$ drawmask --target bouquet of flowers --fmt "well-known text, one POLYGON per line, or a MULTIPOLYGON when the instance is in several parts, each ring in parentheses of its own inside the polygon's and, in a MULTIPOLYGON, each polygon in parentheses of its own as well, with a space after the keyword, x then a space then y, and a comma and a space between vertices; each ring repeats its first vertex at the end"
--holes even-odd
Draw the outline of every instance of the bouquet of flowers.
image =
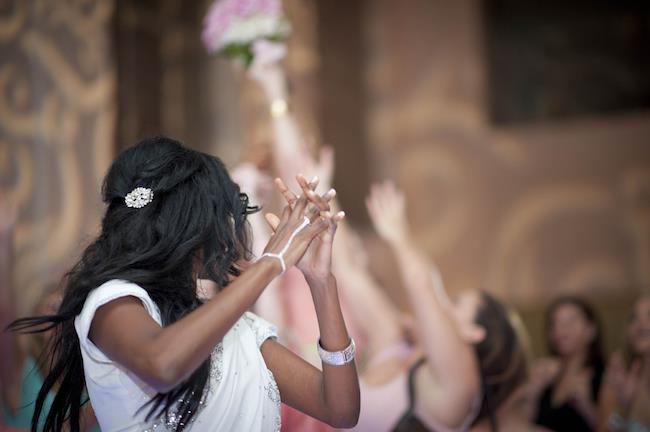
POLYGON ((240 59, 246 67, 251 65, 256 54, 256 42, 264 41, 269 42, 280 42, 285 40, 289 35, 291 28, 282 10, 281 0, 216 0, 210 8, 205 18, 202 39, 209 52, 214 52, 224 57, 240 59))

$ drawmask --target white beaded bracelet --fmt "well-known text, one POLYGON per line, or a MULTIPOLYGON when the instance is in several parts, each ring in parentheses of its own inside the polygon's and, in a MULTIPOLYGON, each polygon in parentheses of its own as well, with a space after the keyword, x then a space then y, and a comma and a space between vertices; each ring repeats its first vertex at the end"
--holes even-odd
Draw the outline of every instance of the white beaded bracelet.
POLYGON ((327 364, 335 366, 341 366, 351 362, 355 356, 356 349, 354 340, 350 337, 350 344, 345 349, 341 351, 331 352, 324 349, 321 344, 319 340, 317 344, 318 353, 322 361, 327 364))

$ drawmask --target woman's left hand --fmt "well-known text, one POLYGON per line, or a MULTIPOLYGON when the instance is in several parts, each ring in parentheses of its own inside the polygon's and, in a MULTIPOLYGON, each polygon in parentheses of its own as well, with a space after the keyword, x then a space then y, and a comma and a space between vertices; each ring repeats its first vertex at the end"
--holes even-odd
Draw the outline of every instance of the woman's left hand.
POLYGON ((366 205, 370 219, 377 233, 386 241, 392 244, 411 243, 408 223, 406 215, 406 201, 404 193, 396 187, 394 183, 390 181, 385 182, 372 185, 370 194, 366 200, 366 205))
MULTIPOLYGON (((297 265, 305 277, 310 286, 326 286, 331 270, 333 240, 338 224, 345 216, 345 212, 339 212, 335 215, 331 215, 329 204, 336 194, 334 188, 322 195, 318 195, 314 191, 318 184, 318 177, 309 183, 304 177, 299 175, 297 179, 303 193, 309 199, 311 208, 310 212, 312 217, 318 215, 325 217, 330 226, 314 239, 297 265)), ((298 198, 286 185, 281 179, 276 179, 276 185, 289 205, 293 205, 298 198)), ((266 215, 266 220, 274 231, 279 220, 277 216, 270 213, 266 215)))
POLYGON ((638 359, 633 361, 628 371, 626 367, 622 352, 615 352, 611 357, 605 373, 605 381, 613 391, 620 408, 625 412, 628 411, 636 395, 642 381, 642 364, 638 359))
POLYGON ((578 404, 592 404, 591 397, 591 377, 593 373, 591 370, 587 370, 576 373, 572 376, 572 388, 571 397, 574 402, 578 404))

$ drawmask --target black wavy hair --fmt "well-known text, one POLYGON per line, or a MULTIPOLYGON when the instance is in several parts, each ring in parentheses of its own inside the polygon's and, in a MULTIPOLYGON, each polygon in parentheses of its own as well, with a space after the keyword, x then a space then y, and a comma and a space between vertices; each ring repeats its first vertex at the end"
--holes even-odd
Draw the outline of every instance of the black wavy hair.
MULTIPOLYGON (((31 429, 35 432, 40 415, 46 415, 44 431, 60 431, 68 420, 71 431, 79 431, 80 408, 86 402, 84 370, 78 337, 74 325, 74 319, 81 311, 88 295, 95 288, 112 279, 123 279, 141 286, 159 307, 164 327, 172 324, 202 305, 196 293, 197 260, 202 260, 201 277, 212 280, 221 288, 227 285, 230 277, 240 275, 239 260, 249 258, 250 252, 247 215, 259 209, 249 205, 248 198, 231 179, 224 165, 218 158, 186 148, 178 141, 165 137, 154 137, 142 141, 121 153, 111 166, 102 186, 103 200, 107 205, 99 237, 86 248, 80 260, 69 272, 62 302, 56 315, 19 318, 8 327, 13 330, 30 333, 54 330, 53 341, 47 352, 50 372, 46 377, 37 397, 31 429), (154 194, 152 202, 140 209, 125 206, 125 196, 136 187, 152 188, 154 194), (42 413, 46 395, 54 389, 56 393, 50 412, 42 413)), ((167 393, 156 395, 150 402, 149 417, 166 413, 175 405, 181 417, 177 430, 182 430, 196 413, 209 376, 210 362, 209 356, 193 374, 167 393)))
POLYGON ((558 308, 565 305, 570 305, 578 309, 583 316, 595 329, 595 335, 588 347, 584 366, 591 368, 597 371, 603 369, 605 364, 603 353, 602 332, 600 321, 594 308, 588 302, 578 297, 568 296, 564 296, 558 298, 551 303, 546 312, 546 338, 548 349, 550 354, 557 357, 559 354, 550 337, 550 332, 552 324, 553 316, 558 308))

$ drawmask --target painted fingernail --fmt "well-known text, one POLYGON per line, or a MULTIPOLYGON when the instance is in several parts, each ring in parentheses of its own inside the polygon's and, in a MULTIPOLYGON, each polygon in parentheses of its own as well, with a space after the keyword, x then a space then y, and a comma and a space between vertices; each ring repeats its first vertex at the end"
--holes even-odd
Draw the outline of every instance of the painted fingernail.
POLYGON ((336 196, 336 192, 337 193, 335 189, 333 188, 328 191, 328 195, 333 197, 336 196))
POLYGON ((314 176, 311 181, 310 183, 314 183, 318 181, 318 176, 314 176))
POLYGON ((347 215, 346 214, 344 211, 339 211, 337 214, 338 217, 343 218, 347 215))

